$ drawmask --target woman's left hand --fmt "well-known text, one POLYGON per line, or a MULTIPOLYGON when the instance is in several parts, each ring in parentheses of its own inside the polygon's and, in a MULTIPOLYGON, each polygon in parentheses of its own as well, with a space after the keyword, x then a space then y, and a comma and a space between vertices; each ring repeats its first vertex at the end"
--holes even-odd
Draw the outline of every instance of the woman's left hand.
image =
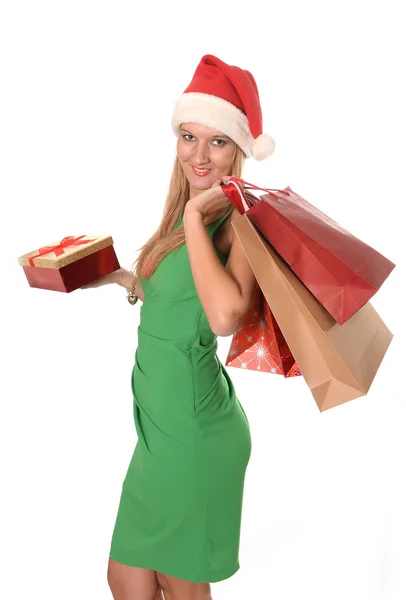
POLYGON ((228 183, 230 176, 224 176, 221 183, 218 179, 213 183, 211 187, 198 194, 186 203, 185 211, 196 210, 201 213, 204 217, 207 215, 218 212, 229 207, 231 203, 222 189, 221 184, 222 183, 228 183))

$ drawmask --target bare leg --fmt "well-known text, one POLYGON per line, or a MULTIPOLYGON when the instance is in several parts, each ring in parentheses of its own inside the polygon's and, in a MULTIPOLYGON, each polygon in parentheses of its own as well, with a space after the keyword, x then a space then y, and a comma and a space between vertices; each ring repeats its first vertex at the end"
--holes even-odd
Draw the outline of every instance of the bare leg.
POLYGON ((109 557, 107 578, 114 600, 161 600, 162 596, 160 587, 158 583, 155 570, 125 565, 117 562, 109 557))
POLYGON ((156 571, 157 580, 163 590, 164 600, 213 600, 211 594, 210 583, 206 582, 197 583, 184 580, 165 574, 156 571))
POLYGON ((158 585, 155 598, 153 599, 156 600, 165 600, 163 593, 162 587, 158 584, 158 585))
POLYGON ((156 600, 165 600, 163 593, 163 591, 160 585, 158 583, 158 585, 155 598, 153 599, 156 600))

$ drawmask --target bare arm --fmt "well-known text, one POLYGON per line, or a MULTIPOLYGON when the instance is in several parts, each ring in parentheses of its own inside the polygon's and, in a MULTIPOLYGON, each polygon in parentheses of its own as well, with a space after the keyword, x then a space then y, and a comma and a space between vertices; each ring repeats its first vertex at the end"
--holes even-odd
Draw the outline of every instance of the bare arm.
MULTIPOLYGON (((130 290, 134 279, 134 273, 121 267, 117 272, 117 284, 129 290, 130 290)), ((135 288, 135 293, 143 303, 144 299, 144 293, 141 286, 140 282, 137 277, 137 282, 135 288)))
MULTIPOLYGON (((129 290, 131 289, 134 278, 133 272, 126 269, 121 266, 119 269, 88 284, 82 287, 81 289, 84 289, 96 287, 113 283, 115 283, 129 290)), ((143 303, 144 299, 144 293, 142 289, 141 285, 138 279, 135 288, 135 293, 143 303)))
MULTIPOLYGON (((241 325, 250 306, 255 288, 255 278, 240 242, 233 230, 232 245, 227 263, 224 267, 217 255, 203 222, 203 215, 191 205, 187 204, 184 216, 185 238, 194 281, 198 295, 212 330, 216 335, 225 336, 232 335, 241 325)), ((231 219, 240 216, 234 210, 231 219)))

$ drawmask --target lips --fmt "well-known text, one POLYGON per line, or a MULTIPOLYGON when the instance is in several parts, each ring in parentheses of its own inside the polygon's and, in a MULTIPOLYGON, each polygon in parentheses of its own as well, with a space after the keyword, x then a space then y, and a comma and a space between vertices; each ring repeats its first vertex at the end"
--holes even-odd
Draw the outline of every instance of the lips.
POLYGON ((206 169, 198 168, 194 166, 192 166, 192 169, 195 175, 202 177, 206 176, 210 173, 211 169, 206 169))

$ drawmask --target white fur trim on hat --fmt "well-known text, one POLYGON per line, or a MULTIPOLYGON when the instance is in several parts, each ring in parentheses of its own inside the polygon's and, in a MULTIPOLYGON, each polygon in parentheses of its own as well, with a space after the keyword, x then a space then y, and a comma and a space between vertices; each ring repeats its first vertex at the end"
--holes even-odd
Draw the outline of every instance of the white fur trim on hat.
POLYGON ((202 124, 222 132, 233 140, 243 150, 247 157, 251 156, 251 149, 254 141, 249 128, 248 120, 245 114, 233 104, 217 96, 209 94, 192 92, 182 94, 175 103, 172 120, 172 128, 176 136, 179 135, 180 124, 189 122, 202 124))

